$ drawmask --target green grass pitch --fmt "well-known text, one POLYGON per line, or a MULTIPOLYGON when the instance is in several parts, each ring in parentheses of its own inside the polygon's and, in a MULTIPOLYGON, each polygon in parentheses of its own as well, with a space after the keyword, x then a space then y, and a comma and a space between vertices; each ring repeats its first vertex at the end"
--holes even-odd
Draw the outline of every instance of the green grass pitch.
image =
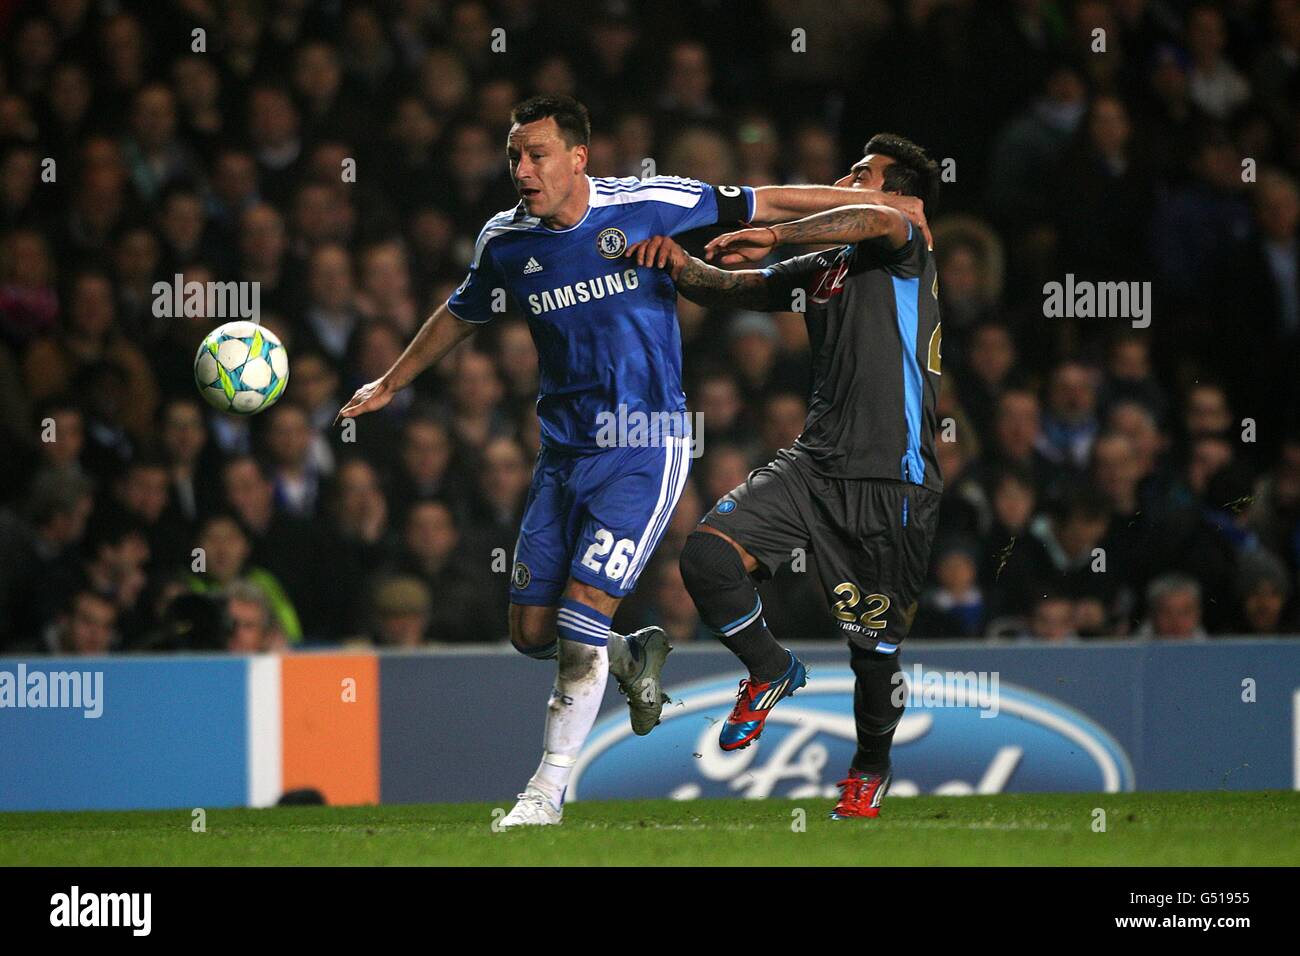
POLYGON ((1300 861, 1300 791, 1249 792, 1014 795, 885 799, 884 815, 876 821, 833 822, 825 818, 831 804, 825 800, 590 802, 569 805, 563 826, 525 831, 492 832, 494 804, 216 809, 206 812, 206 832, 193 832, 191 811, 0 813, 0 865, 746 865, 1294 865, 1300 861), (1094 832, 1095 808, 1105 810, 1106 832, 1094 832))

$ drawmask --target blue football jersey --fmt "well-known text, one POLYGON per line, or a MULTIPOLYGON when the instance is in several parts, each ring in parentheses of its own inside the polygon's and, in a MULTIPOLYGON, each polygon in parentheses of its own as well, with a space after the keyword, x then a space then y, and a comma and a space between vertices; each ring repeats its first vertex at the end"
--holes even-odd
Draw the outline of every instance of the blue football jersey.
POLYGON ((586 452, 597 448, 602 412, 619 416, 621 405, 628 413, 685 412, 681 376, 681 346, 674 283, 664 270, 638 268, 623 255, 630 245, 656 235, 671 235, 722 222, 728 224, 749 221, 755 209, 751 187, 716 187, 687 178, 660 176, 648 178, 589 178, 589 207, 582 221, 567 229, 553 230, 525 212, 523 204, 492 217, 480 232, 468 275, 447 304, 459 319, 481 325, 502 311, 503 293, 510 294, 527 319, 539 354, 540 381, 538 409, 544 446, 586 452))

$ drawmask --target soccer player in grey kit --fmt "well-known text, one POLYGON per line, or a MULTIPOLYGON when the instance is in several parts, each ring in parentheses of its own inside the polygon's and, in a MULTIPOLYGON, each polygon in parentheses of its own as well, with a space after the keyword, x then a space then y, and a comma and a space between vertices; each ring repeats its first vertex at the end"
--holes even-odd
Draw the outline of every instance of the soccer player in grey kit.
MULTIPOLYGON (((790 311, 796 290, 803 290, 813 366, 813 386, 804 430, 795 443, 717 502, 688 539, 680 559, 684 580, 704 621, 750 670, 719 738, 722 750, 738 750, 758 739, 771 708, 806 683, 806 667, 767 629, 754 579, 769 576, 799 548, 811 549, 838 626, 848 641, 855 678, 857 749, 832 818, 875 817, 890 781, 890 747, 903 707, 897 654, 913 618, 936 526, 942 482, 934 449, 941 339, 936 266, 926 233, 895 209, 874 203, 841 207, 780 225, 745 229, 718 237, 706 246, 706 257, 731 265, 762 260, 779 244, 837 245, 763 269, 723 270, 689 256, 672 240, 661 235, 636 244, 627 252, 637 263, 669 270, 680 294, 702 305, 776 311, 790 311)), ((931 207, 939 181, 938 167, 918 146, 897 135, 880 134, 867 143, 864 156, 837 185, 918 197, 931 207)))

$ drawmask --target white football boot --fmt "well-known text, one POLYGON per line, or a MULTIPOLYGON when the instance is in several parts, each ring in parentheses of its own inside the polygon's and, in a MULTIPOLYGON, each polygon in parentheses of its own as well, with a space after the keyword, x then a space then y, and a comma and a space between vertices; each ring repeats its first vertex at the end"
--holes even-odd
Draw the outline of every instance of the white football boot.
POLYGON ((505 829, 522 826, 533 826, 556 825, 562 822, 563 809, 556 807, 542 791, 529 785, 523 793, 517 795, 518 801, 512 810, 499 821, 497 829, 505 829))
POLYGON ((610 641, 610 672, 617 680, 620 692, 627 698, 633 732, 640 737, 648 734, 659 723, 663 707, 671 699, 662 691, 662 673, 665 661, 672 648, 664 631, 658 627, 650 626, 627 635, 623 642, 610 641))

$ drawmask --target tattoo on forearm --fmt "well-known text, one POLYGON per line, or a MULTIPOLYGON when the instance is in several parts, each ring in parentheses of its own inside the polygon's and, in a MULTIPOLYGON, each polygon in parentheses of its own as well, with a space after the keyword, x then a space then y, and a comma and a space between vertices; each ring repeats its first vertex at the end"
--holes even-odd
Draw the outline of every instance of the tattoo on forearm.
POLYGON ((769 293, 767 277, 757 270, 728 271, 713 267, 693 257, 688 259, 676 281, 677 290, 690 301, 706 306, 723 306, 765 310, 769 308, 769 293))
POLYGON ((891 217, 881 209, 869 206, 846 206, 824 212, 796 221, 782 224, 776 228, 781 243, 801 244, 857 242, 870 237, 886 234, 892 225, 891 217))

